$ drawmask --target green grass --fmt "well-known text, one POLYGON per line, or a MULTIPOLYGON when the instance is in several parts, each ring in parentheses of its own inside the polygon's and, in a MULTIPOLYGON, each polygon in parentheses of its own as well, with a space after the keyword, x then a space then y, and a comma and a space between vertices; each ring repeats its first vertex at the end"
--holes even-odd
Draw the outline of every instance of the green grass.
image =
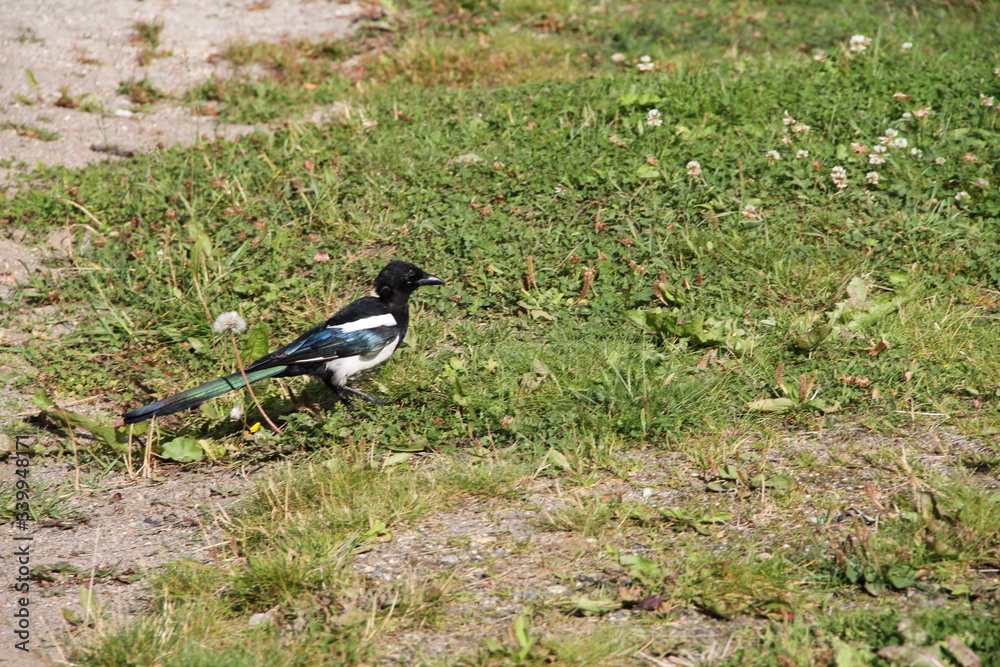
MULTIPOLYGON (((362 386, 392 403, 334 408, 321 384, 303 380, 258 385, 258 396, 284 433, 250 429, 260 418, 245 395, 234 394, 162 423, 150 443, 155 453, 180 436, 221 461, 305 459, 266 478, 255 501, 229 523, 237 551, 214 562, 166 568, 156 585, 156 610, 119 632, 98 633, 79 656, 86 664, 351 664, 385 660, 424 638, 468 631, 462 664, 635 664, 638 656, 698 655, 711 664, 888 664, 878 651, 901 645, 946 652, 949 635, 996 665, 995 619, 983 611, 996 593, 998 495, 988 482, 998 457, 1000 280, 997 111, 979 96, 999 96, 1000 14, 991 6, 746 3, 635 4, 602 10, 571 2, 412 5, 342 44, 231 45, 224 55, 242 71, 189 93, 228 120, 293 119, 270 132, 78 171, 40 171, 32 188, 6 203, 2 219, 38 242, 55 226, 72 226, 87 249, 16 293, 18 309, 56 306, 78 325, 64 340, 17 348, 40 372, 22 385, 59 399, 104 394, 109 415, 234 370, 230 343, 210 333, 216 313, 238 310, 252 325, 241 355, 261 354, 363 292, 389 256, 414 261, 450 283, 415 295, 409 344, 362 386), (399 580, 365 577, 353 565, 362 554, 392 548, 400 532, 425 530, 430 549, 480 550, 464 533, 448 536, 433 522, 470 512, 497 526, 500 553, 481 550, 486 573, 515 572, 483 592, 464 564, 450 569, 420 563, 399 580), (521 606, 500 620, 476 610, 486 597, 521 606), (661 640, 664 621, 698 624, 673 644, 661 640), (335 101, 338 110, 319 124, 298 120, 335 101), (903 618, 912 618, 927 636, 901 635, 903 618), (596 622, 617 640, 584 640, 596 622), (237 403, 249 411, 245 424, 225 419, 237 403), (849 50, 855 33, 872 38, 863 51, 849 50), (567 593, 537 597, 555 582, 567 582, 567 593), (848 182, 841 190, 830 174, 839 165, 848 182)), ((121 466, 128 431, 106 428, 79 455, 121 466)), ((61 426, 82 422, 50 408, 48 418, 61 426)))
POLYGON ((48 142, 60 140, 60 136, 59 132, 27 124, 8 121, 3 121, 0 125, 0 131, 13 130, 20 136, 48 142))

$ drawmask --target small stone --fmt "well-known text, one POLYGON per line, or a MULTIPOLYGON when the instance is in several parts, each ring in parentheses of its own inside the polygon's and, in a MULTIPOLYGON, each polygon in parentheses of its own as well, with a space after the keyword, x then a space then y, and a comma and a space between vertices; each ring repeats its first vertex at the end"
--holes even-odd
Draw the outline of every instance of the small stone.
POLYGON ((453 564, 457 563, 461 560, 458 556, 451 554, 440 557, 440 562, 448 564, 453 564))
POLYGON ((256 627, 266 623, 270 622, 270 618, 269 614, 265 613, 257 613, 248 618, 248 625, 252 627, 256 627))

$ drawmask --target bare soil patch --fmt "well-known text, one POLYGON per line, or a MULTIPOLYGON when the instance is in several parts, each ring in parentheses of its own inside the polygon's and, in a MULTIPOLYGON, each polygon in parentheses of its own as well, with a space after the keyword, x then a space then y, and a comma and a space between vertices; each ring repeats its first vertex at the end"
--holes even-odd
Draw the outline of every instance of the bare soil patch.
POLYGON ((0 17, 0 115, 5 129, 0 130, 0 159, 11 163, 0 169, 0 190, 8 186, 12 171, 29 169, 37 163, 79 167, 98 160, 122 158, 90 149, 92 145, 114 146, 124 151, 146 152, 178 143, 189 144, 201 138, 230 138, 253 131, 253 126, 218 123, 214 118, 194 115, 179 100, 168 97, 138 111, 128 97, 118 92, 123 81, 147 79, 167 96, 177 95, 215 75, 223 75, 225 66, 213 58, 229 41, 279 41, 293 39, 334 39, 346 37, 361 11, 359 3, 318 0, 219 1, 201 2, 193 0, 35 0, 8 4, 0 17), (138 25, 159 26, 158 45, 147 64, 139 60, 146 46, 137 36, 138 25))

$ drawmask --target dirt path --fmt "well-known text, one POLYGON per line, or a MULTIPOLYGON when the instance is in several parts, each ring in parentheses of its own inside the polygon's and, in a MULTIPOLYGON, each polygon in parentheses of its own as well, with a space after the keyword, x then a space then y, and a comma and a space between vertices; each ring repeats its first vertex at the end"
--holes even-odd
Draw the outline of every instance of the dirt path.
MULTIPOLYGON (((253 131, 253 126, 220 124, 212 118, 193 115, 180 100, 169 98, 137 112, 129 98, 117 92, 122 81, 147 79, 170 97, 225 71, 212 57, 230 40, 271 41, 345 37, 362 11, 360 4, 319 0, 22 0, 3 4, 0 25, 0 194, 23 186, 10 182, 15 174, 28 171, 37 163, 78 167, 100 160, 121 158, 90 149, 93 144, 112 145, 126 151, 152 152, 161 146, 192 143, 200 137, 227 138, 253 131), (162 25, 154 57, 142 65, 139 57, 146 46, 135 38, 140 24, 162 25)), ((31 605, 32 653, 26 655, 14 649, 10 624, 17 600, 12 585, 18 567, 13 553, 15 526, 5 526, 0 564, 3 573, 0 633, 0 663, 23 666, 49 664, 62 660, 54 638, 65 634, 64 610, 83 616, 79 588, 94 576, 94 591, 112 618, 125 618, 143 608, 145 573, 165 562, 185 557, 211 561, 220 531, 213 522, 251 489, 254 470, 201 468, 191 473, 175 469, 158 482, 138 482, 122 475, 93 470, 74 471, 71 466, 34 461, 30 478, 38 504, 65 495, 57 520, 41 520, 32 529, 31 565, 51 580, 42 585, 33 582, 31 605)), ((0 239, 0 305, 9 298, 12 283, 25 280, 27 272, 43 270, 40 259, 54 248, 29 248, 19 243, 16 230, 6 230, 0 239)), ((33 371, 23 360, 8 355, 0 359, 0 433, 31 405, 29 399, 8 389, 11 378, 33 371)), ((0 464, 0 488, 13 481, 16 467, 11 459, 0 464)), ((0 343, 14 341, 34 331, 0 330, 0 343)))
POLYGON ((0 127, 0 160, 16 163, 0 168, 0 191, 7 184, 11 171, 33 166, 37 162, 77 167, 110 157, 90 149, 93 144, 115 145, 125 150, 151 151, 161 144, 190 143, 200 136, 230 137, 251 131, 252 126, 220 124, 211 118, 192 115, 180 101, 169 99, 155 104, 147 111, 135 112, 129 98, 116 92, 123 81, 148 79, 166 95, 176 95, 221 72, 225 65, 212 63, 212 58, 226 43, 234 40, 277 41, 301 37, 312 39, 345 37, 361 11, 359 4, 311 0, 20 0, 6 3, 0 17, 0 127), (147 65, 140 64, 140 54, 145 46, 136 36, 138 25, 162 25, 158 45, 147 65), (88 113, 87 108, 105 111, 88 113))

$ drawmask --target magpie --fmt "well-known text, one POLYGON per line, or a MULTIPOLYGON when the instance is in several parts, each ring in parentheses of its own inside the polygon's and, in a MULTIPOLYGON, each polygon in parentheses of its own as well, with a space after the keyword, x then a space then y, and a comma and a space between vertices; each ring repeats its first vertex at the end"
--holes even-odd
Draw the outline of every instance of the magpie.
POLYGON ((319 378, 342 400, 346 400, 345 394, 353 394, 375 404, 383 401, 345 385, 348 379, 387 360, 405 337, 409 321, 408 298, 419 286, 442 285, 446 282, 410 263, 394 260, 386 265, 374 280, 374 290, 377 296, 365 296, 351 303, 292 342, 246 365, 243 373, 237 372, 124 413, 123 418, 126 425, 192 408, 212 398, 267 378, 309 375, 319 378))

